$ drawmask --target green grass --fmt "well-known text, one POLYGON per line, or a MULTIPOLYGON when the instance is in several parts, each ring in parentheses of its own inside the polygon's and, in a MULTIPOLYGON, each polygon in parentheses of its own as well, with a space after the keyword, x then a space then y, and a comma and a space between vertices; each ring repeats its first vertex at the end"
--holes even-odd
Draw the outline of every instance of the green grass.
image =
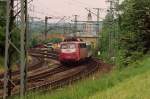
POLYGON ((89 99, 150 99, 150 71, 146 72, 145 73, 132 78, 128 79, 122 83, 119 84, 111 89, 101 92, 99 92, 96 94, 90 97, 89 99))
MULTIPOLYGON (((144 95, 145 92, 143 91, 149 91, 150 89, 149 85, 150 83, 150 79, 147 83, 143 83, 148 80, 147 79, 146 77, 150 78, 150 58, 145 58, 141 61, 138 61, 126 68, 121 70, 114 70, 110 73, 105 74, 101 75, 101 76, 97 74, 96 77, 98 79, 92 79, 95 77, 91 77, 87 79, 80 81, 77 83, 64 88, 60 89, 50 92, 40 93, 42 92, 34 92, 30 93, 25 97, 28 99, 85 99, 89 98, 96 99, 103 99, 103 98, 104 97, 104 99, 142 99, 149 96, 146 94, 148 96, 142 95, 144 96, 146 96, 142 98, 136 98, 136 94, 140 95, 141 94, 140 91, 133 92, 136 90, 135 88, 137 88, 137 90, 140 90, 140 88, 143 92, 144 95), (124 96, 130 96, 126 98, 121 98, 123 92, 124 96), (110 98, 115 94, 117 95, 112 98, 110 98), (132 87, 132 90, 128 89, 128 88, 132 87), (136 87, 136 83, 136 82, 138 83, 136 87), (133 86, 133 88, 131 84, 135 85, 133 86), (141 84, 146 85, 142 87, 143 86, 141 84), (149 90, 144 90, 146 88, 149 90), (128 93, 125 92, 127 91, 128 93), (139 92, 139 93, 135 93, 138 92, 139 92), (143 88, 143 90, 141 89, 143 88), (100 96, 104 96, 102 97, 100 96), (142 80, 144 81, 141 81, 142 80), (139 86, 139 89, 138 88, 139 86), (108 97, 109 96, 111 97, 108 97)), ((15 99, 17 98, 16 96, 15 99)), ((149 98, 146 98, 147 99, 149 98)))

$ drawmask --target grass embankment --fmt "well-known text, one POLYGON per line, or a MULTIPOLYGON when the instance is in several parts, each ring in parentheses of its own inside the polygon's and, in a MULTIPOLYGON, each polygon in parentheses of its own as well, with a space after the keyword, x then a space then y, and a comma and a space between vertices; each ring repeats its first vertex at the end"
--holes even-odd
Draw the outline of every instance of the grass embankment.
POLYGON ((141 61, 138 61, 126 68, 121 70, 115 70, 110 73, 99 76, 96 75, 96 79, 93 80, 93 77, 90 78, 79 82, 75 84, 65 88, 56 90, 50 93, 49 92, 43 93, 37 92, 33 93, 29 93, 26 97, 28 99, 88 99, 86 98, 95 99, 150 99, 150 94, 149 96, 150 88, 150 58, 146 58, 141 61))
POLYGON ((146 71, 148 72, 142 74, 126 80, 122 83, 121 83, 114 87, 108 90, 102 92, 98 92, 98 93, 90 97, 89 99, 150 99, 150 71, 146 71))

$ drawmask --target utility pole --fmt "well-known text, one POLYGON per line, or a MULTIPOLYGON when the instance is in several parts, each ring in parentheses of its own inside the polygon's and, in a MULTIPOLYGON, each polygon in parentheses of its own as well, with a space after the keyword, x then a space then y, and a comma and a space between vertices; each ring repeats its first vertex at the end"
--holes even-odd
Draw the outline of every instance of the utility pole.
POLYGON ((74 15, 74 27, 73 36, 76 36, 77 30, 77 25, 78 15, 74 15))
POLYGON ((97 13, 92 12, 90 9, 86 8, 85 7, 86 10, 91 12, 91 13, 97 17, 96 25, 96 29, 97 43, 97 51, 99 51, 100 47, 100 42, 99 41, 101 36, 100 33, 100 11, 104 9, 100 8, 92 8, 98 11, 97 12, 97 13))
POLYGON ((103 9, 99 8, 92 8, 96 10, 97 10, 97 16, 96 14, 97 18, 97 35, 98 35, 100 31, 99 28, 100 16, 100 11, 103 9))
POLYGON ((44 36, 44 40, 46 40, 47 36, 47 24, 48 18, 49 17, 45 16, 45 29, 44 36))
POLYGON ((98 38, 97 39, 97 48, 99 52, 100 46, 100 36, 101 38, 100 31, 100 11, 103 9, 99 8, 92 8, 96 10, 97 10, 97 16, 96 14, 97 18, 97 32, 96 30, 97 34, 96 32, 98 38))
POLYGON ((84 8, 88 11, 89 11, 97 17, 97 31, 96 29, 97 35, 98 35, 100 31, 99 23, 100 21, 100 11, 104 9, 100 8, 92 8, 98 11, 97 12, 97 13, 92 12, 92 11, 87 8, 84 8))
POLYGON ((48 18, 49 19, 53 18, 51 17, 45 16, 45 29, 44 36, 44 40, 48 39, 47 38, 48 29, 47 31, 48 18))
POLYGON ((20 39, 21 46, 20 47, 21 52, 20 54, 21 70, 20 74, 21 72, 21 80, 20 85, 21 83, 20 91, 20 95, 22 98, 25 94, 26 89, 27 77, 27 58, 26 54, 27 56, 26 50, 27 52, 27 37, 26 39, 28 30, 27 27, 28 29, 27 25, 28 27, 27 23, 28 25, 27 16, 28 18, 27 13, 27 0, 21 0, 21 24, 22 22, 21 26, 20 39))
MULTIPOLYGON (((6 18, 6 32, 5 39, 6 37, 5 44, 5 65, 4 82, 4 93, 3 98, 6 99, 10 96, 11 96, 12 85, 14 85, 13 87, 15 86, 11 80, 12 62, 13 56, 14 51, 19 52, 18 53, 18 54, 20 57, 20 72, 21 76, 20 81, 20 95, 22 98, 25 93, 26 86, 27 68, 26 62, 27 62, 26 50, 26 46, 27 28, 27 0, 20 0, 20 2, 15 6, 14 7, 14 2, 17 0, 7 0, 6 3, 7 1, 6 13, 7 11, 6 18), (20 48, 17 47, 12 40, 13 35, 16 35, 13 32, 15 28, 16 30, 16 25, 14 23, 15 20, 18 15, 20 18, 20 31, 20 48), (21 8, 16 11, 16 7, 21 7, 21 8), (15 50, 13 51, 11 50, 15 50)), ((19 27, 18 25, 17 29, 19 27)))

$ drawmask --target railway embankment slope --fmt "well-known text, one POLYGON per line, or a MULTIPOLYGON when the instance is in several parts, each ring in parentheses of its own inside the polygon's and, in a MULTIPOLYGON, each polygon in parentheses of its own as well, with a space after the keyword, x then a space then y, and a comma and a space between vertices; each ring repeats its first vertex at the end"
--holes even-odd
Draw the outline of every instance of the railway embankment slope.
POLYGON ((150 71, 148 71, 140 75, 138 75, 129 79, 128 79, 114 87, 102 92, 98 92, 94 95, 89 97, 89 99, 149 99, 150 97, 150 71))
POLYGON ((90 78, 85 78, 85 80, 82 80, 72 85, 67 86, 67 87, 51 91, 44 93, 38 92, 30 93, 25 97, 32 99, 149 99, 150 97, 150 93, 149 95, 150 89, 150 57, 147 57, 139 61, 137 61, 129 66, 123 69, 119 70, 115 69, 108 73, 109 72, 101 73, 101 72, 89 77, 90 78))
POLYGON ((114 87, 108 88, 108 89, 103 91, 99 91, 93 95, 88 98, 89 99, 150 99, 150 58, 149 58, 145 60, 140 63, 139 63, 133 67, 131 67, 131 70, 129 70, 130 72, 123 71, 122 72, 120 76, 121 77, 122 74, 122 78, 123 79, 124 77, 124 80, 122 82, 118 83, 115 84, 114 87), (124 74, 123 76, 122 73, 124 72, 124 74), (132 69, 133 68, 133 71, 132 69), (125 79, 126 78, 128 79, 125 79))

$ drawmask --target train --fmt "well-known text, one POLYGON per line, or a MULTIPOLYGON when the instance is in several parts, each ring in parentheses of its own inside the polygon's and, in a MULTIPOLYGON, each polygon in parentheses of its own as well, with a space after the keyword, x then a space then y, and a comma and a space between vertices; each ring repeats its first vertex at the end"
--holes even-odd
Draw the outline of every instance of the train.
POLYGON ((59 57, 58 55, 60 63, 63 64, 73 63, 77 63, 83 60, 86 60, 92 57, 92 51, 91 44, 83 41, 81 39, 77 39, 76 37, 76 39, 72 38, 73 39, 66 39, 62 42, 60 44, 60 48, 59 57))

